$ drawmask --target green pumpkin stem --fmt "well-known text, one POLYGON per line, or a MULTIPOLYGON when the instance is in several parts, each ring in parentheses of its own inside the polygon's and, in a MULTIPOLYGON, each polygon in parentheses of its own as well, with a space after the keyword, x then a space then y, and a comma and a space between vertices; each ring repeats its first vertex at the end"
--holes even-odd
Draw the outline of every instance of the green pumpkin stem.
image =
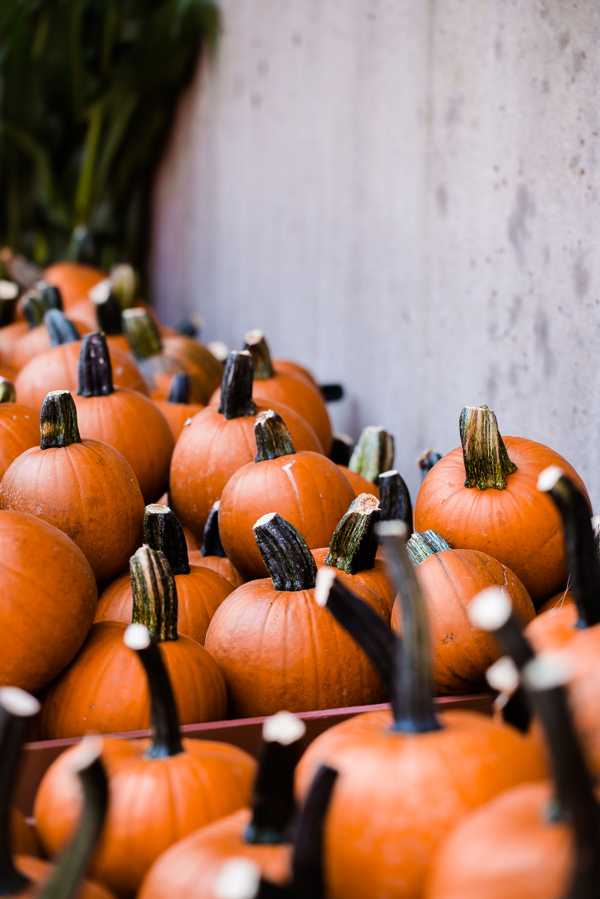
POLYGON ((122 317, 123 330, 129 343, 134 356, 139 360, 144 360, 160 353, 162 349, 162 343, 159 333, 147 312, 140 308, 132 308, 123 310, 122 317))
POLYGON ((281 712, 265 721, 259 758, 259 765, 254 784, 251 802, 252 817, 244 835, 245 842, 252 844, 279 844, 291 841, 295 808, 294 795, 294 770, 301 754, 301 740, 305 733, 305 726, 301 720, 288 712, 281 712))
POLYGON ((163 552, 169 563, 173 575, 190 574, 189 556, 183 527, 174 511, 166 505, 156 504, 150 504, 145 507, 144 524, 144 542, 154 550, 163 552))
POLYGON ((38 286, 42 305, 45 311, 52 309, 63 311, 63 299, 59 287, 42 282, 38 286))
POLYGON ((29 329, 33 329, 44 322, 44 316, 47 309, 37 291, 31 291, 24 298, 22 306, 23 315, 28 325, 29 329))
POLYGON ((114 392, 111 360, 109 351, 104 333, 96 332, 83 336, 79 359, 78 376, 78 394, 87 397, 108 396, 114 392))
POLYGON ((410 534, 413 529, 413 512, 411 499, 407 484, 396 469, 381 472, 378 478, 378 483, 380 498, 381 520, 399 520, 404 522, 410 534))
POLYGON ((450 550, 452 547, 437 531, 430 529, 422 533, 422 537, 435 553, 450 550))
POLYGON ((78 341, 80 337, 79 333, 74 323, 67 319, 61 311, 57 309, 50 309, 44 315, 44 322, 49 331, 50 341, 52 347, 78 341))
POLYGON ((464 487, 482 490, 491 488, 501 490, 506 489, 506 477, 518 469, 510 460, 499 431, 496 416, 487 406, 463 407, 459 420, 459 425, 466 476, 464 487))
POLYGON ((220 404, 218 410, 227 420, 256 415, 256 406, 252 399, 254 375, 254 368, 251 354, 247 351, 231 351, 227 359, 222 379, 220 404))
POLYGON ((291 886, 293 894, 299 897, 311 897, 311 899, 322 899, 326 896, 323 851, 325 822, 327 812, 338 775, 338 771, 326 765, 321 765, 313 780, 298 819, 294 836, 292 862, 292 881, 291 886))
POLYGON ((553 466, 541 473, 538 483, 538 488, 549 495, 556 507, 562 519, 565 547, 569 570, 570 588, 575 601, 578 613, 577 626, 583 628, 600 624, 600 561, 595 541, 594 530, 590 520, 590 511, 587 500, 574 482, 557 467, 553 466))
POLYGON ((19 296, 19 288, 15 281, 1 280, 1 264, 0 267, 0 327, 3 327, 13 322, 19 296))
POLYGON ((41 449, 66 447, 72 444, 81 442, 78 426, 76 407, 70 392, 66 390, 56 390, 48 393, 44 401, 40 415, 41 449))
POLYGON ((177 640, 178 606, 176 584, 168 560, 162 552, 153 550, 148 546, 141 546, 130 559, 130 572, 133 600, 132 622, 143 624, 158 642, 177 640))
POLYGON ((254 524, 253 529, 257 545, 273 583, 275 590, 294 592, 311 589, 315 586, 317 570, 316 562, 304 539, 292 525, 276 513, 269 513, 261 518, 254 524))
POLYGON ((16 400, 16 394, 14 384, 6 378, 0 376, 0 403, 14 403, 16 400))
POLYGON ((108 289, 100 291, 91 291, 91 298, 94 305, 99 328, 105 334, 111 336, 117 336, 123 334, 122 317, 122 309, 118 299, 115 294, 108 289))
POLYGON ((451 549, 450 545, 435 530, 429 530, 423 533, 413 532, 406 544, 407 551, 412 563, 415 567, 426 558, 438 552, 451 549))
POLYGON ((190 401, 191 382, 189 374, 185 372, 180 372, 173 377, 167 399, 168 403, 175 403, 188 405, 190 401))
POLYGON ((44 886, 39 895, 40 899, 71 899, 80 894, 81 882, 88 868, 103 828, 108 802, 108 782, 100 756, 103 740, 93 737, 84 739, 77 749, 79 756, 77 772, 83 792, 83 814, 74 838, 59 860, 48 883, 44 886))
POLYGON ((280 415, 272 410, 268 410, 259 413, 256 418, 254 426, 254 431, 257 447, 256 463, 275 459, 285 455, 296 453, 289 430, 280 415))
POLYGON ((227 558, 220 536, 218 518, 220 506, 220 501, 216 501, 212 507, 206 522, 203 535, 203 541, 201 551, 201 556, 214 556, 222 558, 227 558))
POLYGON ((380 474, 392 468, 394 457, 394 437, 382 427, 368 426, 362 432, 348 464, 350 470, 361 475, 369 481, 376 483, 380 474))
POLYGON ((40 705, 36 699, 18 688, 6 687, 0 689, 0 895, 5 896, 19 895, 29 884, 29 880, 17 870, 13 863, 12 842, 11 801, 13 795, 16 775, 22 747, 31 718, 39 711, 40 705))
POLYGON ((275 373, 271 358, 270 351, 262 331, 257 329, 248 331, 245 335, 245 350, 250 352, 253 361, 254 377, 255 380, 266 380, 274 377, 275 373))
POLYGON ((123 310, 130 308, 134 304, 138 288, 138 276, 135 269, 130 265, 126 263, 122 263, 117 265, 111 270, 109 278, 110 286, 110 291, 114 294, 123 310))
POLYGON ((379 501, 372 494, 362 493, 354 500, 341 520, 333 534, 325 564, 350 574, 373 569, 379 541, 376 526, 380 519, 379 501))
POLYGON ((145 758, 167 758, 181 753, 185 750, 182 744, 176 704, 170 679, 158 643, 151 637, 147 628, 140 624, 132 624, 127 628, 124 638, 125 645, 136 652, 145 670, 150 698, 152 743, 145 753, 145 758))

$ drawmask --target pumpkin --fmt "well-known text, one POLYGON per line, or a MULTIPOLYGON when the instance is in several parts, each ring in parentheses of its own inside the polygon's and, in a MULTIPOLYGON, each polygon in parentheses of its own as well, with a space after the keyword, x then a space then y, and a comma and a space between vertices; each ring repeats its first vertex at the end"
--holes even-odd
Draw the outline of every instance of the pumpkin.
POLYGON ((589 503, 585 486, 573 468, 561 456, 542 444, 516 437, 501 438, 495 416, 486 406, 464 408, 460 417, 461 447, 450 452, 431 469, 420 488, 415 507, 415 527, 420 533, 433 528, 456 549, 470 549, 486 552, 510 568, 525 586, 536 606, 563 587, 568 577, 560 517, 549 498, 535 488, 539 474, 550 464, 559 465, 575 482, 589 503))
POLYGON ((36 515, 66 533, 84 553, 98 581, 113 577, 124 569, 129 557, 140 541, 144 510, 144 503, 132 468, 120 453, 104 443, 80 438, 74 401, 69 392, 62 390, 49 393, 44 403, 40 419, 42 437, 40 446, 25 451, 9 466, 0 484, 0 507, 36 515))
MULTIPOLYGON (((138 661, 123 645, 123 635, 127 625, 120 622, 101 622, 93 626, 85 643, 73 662, 51 686, 44 697, 40 723, 42 739, 58 739, 82 735, 90 730, 107 733, 144 729, 149 726, 149 706, 143 673, 138 661)), ((189 638, 177 634, 177 589, 168 561, 163 554, 143 545, 131 558, 130 566, 133 596, 132 622, 144 624, 161 644, 165 663, 173 684, 180 722, 185 724, 219 720, 225 716, 227 698, 223 676, 217 664, 202 646, 189 638)))
MULTIPOLYGON (((120 895, 133 895, 151 864, 169 847, 197 829, 242 807, 248 802, 256 763, 249 755, 236 747, 212 741, 181 739, 173 691, 163 660, 163 651, 150 638, 148 630, 142 624, 132 624, 122 633, 127 653, 147 682, 142 693, 150 693, 152 737, 140 740, 103 739, 102 757, 109 780, 109 806, 107 820, 91 866, 90 875, 120 895)), ((70 769, 71 748, 54 761, 42 779, 35 800, 34 810, 37 832, 46 851, 53 856, 70 837, 80 813, 81 791, 70 769)))
POLYGON ((0 479, 12 462, 27 449, 38 444, 39 440, 39 426, 38 415, 32 408, 15 403, 15 394, 14 385, 5 378, 0 377, 0 479))
POLYGON ((327 568, 319 571, 318 597, 339 619, 354 618, 354 631, 387 681, 391 695, 392 713, 384 710, 359 715, 325 731, 308 748, 297 768, 297 792, 302 797, 320 764, 327 764, 339 771, 325 829, 325 858, 326 880, 331 898, 378 899, 385 896, 420 897, 435 848, 463 814, 516 783, 542 778, 545 766, 531 741, 512 728, 477 714, 458 711, 437 716, 434 708, 427 618, 414 571, 404 547, 405 525, 396 521, 381 523, 380 529, 403 605, 404 637, 401 648, 379 620, 363 607, 327 568))
POLYGON ((108 444, 118 451, 132 467, 145 503, 155 502, 167 487, 174 441, 167 421, 151 400, 136 391, 113 386, 111 359, 104 335, 97 332, 84 337, 81 344, 78 393, 74 398, 81 436, 85 439, 97 440, 108 444))
MULTIPOLYGON (((190 564, 183 530, 175 514, 165 505, 153 504, 146 507, 144 519, 144 542, 153 549, 162 551, 167 559, 175 579, 178 603, 178 633, 203 644, 210 621, 217 608, 232 591, 233 587, 227 579, 206 567, 190 564)), ((106 588, 100 598, 94 622, 111 621, 132 622, 133 597, 130 575, 121 575, 106 588)))
MULTIPOLYGON (((296 712, 384 701, 384 688, 375 670, 364 654, 329 615, 315 603, 314 592, 317 567, 309 548, 299 532, 279 515, 271 513, 256 521, 253 531, 270 577, 249 582, 236 589, 215 612, 208 629, 205 646, 222 669, 227 685, 230 716, 248 717, 271 714, 283 708, 296 712)), ((383 619, 388 615, 382 600, 363 586, 360 595, 383 619)))
MULTIPOLYGON (((240 468, 254 459, 256 452, 254 425, 257 414, 268 409, 268 405, 252 400, 253 378, 253 363, 250 353, 233 351, 228 358, 222 382, 220 406, 210 405, 195 416, 183 430, 177 442, 171 463, 170 486, 171 501, 183 525, 190 528, 200 539, 213 503, 220 499, 222 491, 230 477, 240 468)), ((286 420, 295 445, 301 450, 323 451, 320 442, 308 424, 296 413, 282 405, 275 405, 275 409, 286 420)))
POLYGON ((66 261, 56 263, 46 268, 43 275, 45 283, 58 287, 61 293, 65 309, 68 309, 87 296, 91 288, 106 277, 106 273, 100 269, 79 263, 66 261))
POLYGON ((183 371, 173 377, 168 395, 165 400, 157 398, 152 400, 168 422, 174 441, 178 439, 187 421, 204 408, 202 404, 190 402, 190 376, 183 371))
POLYGON ((393 436, 382 427, 369 426, 364 428, 350 458, 348 466, 340 466, 342 470, 352 485, 356 495, 365 492, 369 492, 379 498, 379 488, 377 482, 380 474, 391 469, 394 458, 394 443, 393 436))
POLYGON ((60 343, 78 339, 83 334, 89 330, 85 324, 66 318, 60 308, 52 307, 45 309, 42 305, 43 312, 42 321, 38 320, 36 315, 33 319, 29 318, 30 305, 25 305, 24 311, 30 323, 30 327, 15 343, 10 356, 10 363, 15 369, 19 370, 33 358, 60 343))
POLYGON ((200 549, 191 550, 189 557, 192 564, 209 568, 227 579, 235 589, 245 581, 241 575, 234 567, 226 555, 221 541, 218 520, 220 501, 216 501, 213 505, 205 526, 203 540, 200 549))
POLYGON ((41 690, 70 662, 82 644, 91 626, 97 603, 97 588, 92 570, 83 553, 65 533, 41 519, 15 511, 0 511, 0 577, 2 584, 2 602, 0 608, 0 685, 15 685, 32 692, 41 690))
POLYGON ((264 577, 266 569, 253 535, 253 525, 258 517, 274 510, 296 527, 311 549, 322 547, 328 544, 338 523, 354 497, 354 493, 348 481, 335 464, 321 454, 307 451, 296 452, 287 426, 278 414, 270 410, 257 415, 254 427, 257 450, 255 460, 238 469, 230 478, 222 491, 219 518, 221 538, 227 556, 245 578, 264 577))

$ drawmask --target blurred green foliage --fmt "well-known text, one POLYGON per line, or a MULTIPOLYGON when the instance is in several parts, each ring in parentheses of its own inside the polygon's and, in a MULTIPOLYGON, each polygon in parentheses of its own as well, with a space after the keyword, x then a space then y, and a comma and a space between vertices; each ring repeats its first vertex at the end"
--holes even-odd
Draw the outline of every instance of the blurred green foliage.
POLYGON ((73 258, 108 266, 123 259, 143 268, 148 229, 151 181, 181 88, 191 76, 201 45, 215 45, 219 22, 217 6, 206 0, 0 0, 0 246, 7 245, 42 265, 60 258, 73 258))

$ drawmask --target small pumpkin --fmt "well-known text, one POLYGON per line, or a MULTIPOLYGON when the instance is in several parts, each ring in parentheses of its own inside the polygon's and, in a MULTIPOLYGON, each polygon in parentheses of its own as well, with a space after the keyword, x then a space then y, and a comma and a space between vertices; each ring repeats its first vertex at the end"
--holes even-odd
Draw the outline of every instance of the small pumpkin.
POLYGON ((183 371, 174 376, 166 399, 155 398, 153 401, 168 422, 174 441, 178 439, 187 421, 204 408, 203 404, 190 402, 190 376, 183 371))
POLYGON ((82 299, 86 298, 91 288, 106 277, 106 271, 80 263, 63 261, 55 263, 44 270, 44 279, 47 284, 56 286, 60 289, 65 309, 69 309, 82 299))
POLYGON ((27 449, 37 445, 39 441, 39 419, 35 409, 15 403, 15 393, 14 384, 0 376, 0 480, 13 460, 27 449))

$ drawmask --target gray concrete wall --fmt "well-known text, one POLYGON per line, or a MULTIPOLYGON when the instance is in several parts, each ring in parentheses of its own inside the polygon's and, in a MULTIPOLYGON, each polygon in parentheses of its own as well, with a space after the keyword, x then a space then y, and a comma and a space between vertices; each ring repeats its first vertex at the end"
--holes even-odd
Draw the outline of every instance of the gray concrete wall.
POLYGON ((237 349, 247 328, 263 327, 276 356, 294 357, 312 366, 320 380, 342 380, 348 399, 331 408, 336 428, 356 436, 365 424, 384 424, 397 438, 397 465, 414 491, 419 483, 414 459, 427 445, 445 451, 458 444, 458 416, 462 405, 486 402, 496 410, 503 432, 531 437, 558 449, 580 470, 600 511, 600 481, 596 445, 600 429, 600 394, 595 366, 600 344, 600 6, 596 0, 429 0, 222 0, 224 30, 216 62, 202 68, 180 105, 172 138, 156 183, 153 271, 157 308, 169 322, 194 309, 203 313, 206 340, 220 338, 237 349))

